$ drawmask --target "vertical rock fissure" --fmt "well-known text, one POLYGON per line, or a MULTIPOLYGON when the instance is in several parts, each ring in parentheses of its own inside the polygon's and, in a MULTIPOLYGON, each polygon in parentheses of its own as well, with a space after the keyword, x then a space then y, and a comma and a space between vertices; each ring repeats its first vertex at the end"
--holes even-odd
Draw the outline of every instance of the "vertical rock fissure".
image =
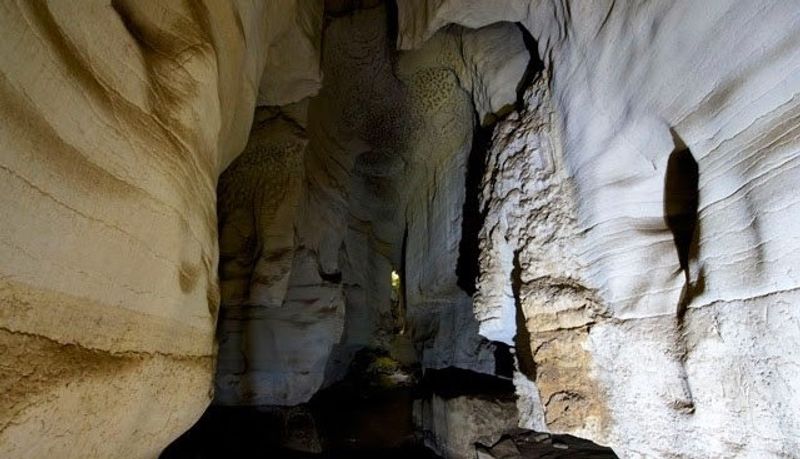
POLYGON ((461 239, 459 245, 459 252, 456 269, 458 280, 458 286, 470 296, 476 293, 476 280, 480 270, 479 261, 479 232, 483 225, 485 214, 480 208, 480 196, 481 182, 486 172, 486 160, 492 137, 493 126, 482 127, 476 120, 470 152, 468 157, 465 178, 465 197, 462 209, 461 232, 461 239))
POLYGON ((515 350, 515 354, 519 371, 531 381, 535 381, 536 377, 536 366, 531 346, 533 342, 530 331, 528 329, 520 295, 520 291, 522 284, 521 274, 522 270, 519 260, 519 251, 515 251, 513 259, 513 269, 511 273, 511 283, 516 309, 515 321, 516 325, 516 333, 514 337, 515 350))

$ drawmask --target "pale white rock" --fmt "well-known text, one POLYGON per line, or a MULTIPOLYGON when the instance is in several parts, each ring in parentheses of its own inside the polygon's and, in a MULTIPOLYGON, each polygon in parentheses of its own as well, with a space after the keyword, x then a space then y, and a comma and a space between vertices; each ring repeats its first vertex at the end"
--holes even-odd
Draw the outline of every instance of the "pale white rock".
POLYGON ((442 40, 430 49, 399 58, 396 68, 387 33, 385 9, 381 6, 330 19, 324 34, 323 70, 326 76, 324 88, 305 105, 307 116, 296 115, 300 106, 262 109, 245 153, 222 175, 220 190, 223 310, 218 382, 220 403, 254 403, 285 404, 306 402, 321 386, 344 376, 353 353, 363 346, 391 348, 400 329, 418 339, 420 358, 429 366, 475 366, 486 372, 494 372, 493 348, 478 334, 469 299, 458 287, 455 273, 460 237, 460 209, 463 204, 465 166, 474 118, 471 104, 452 68, 466 69, 459 45, 461 34, 442 34, 442 40), (344 331, 331 341, 341 317, 292 311, 290 277, 296 285, 319 286, 320 296, 336 290, 343 296, 344 331), (405 259, 405 307, 400 312, 391 310, 391 271, 400 269, 403 244, 407 253, 430 255, 405 259), (305 336, 278 329, 310 329, 325 336, 311 350, 305 336), (302 247, 312 261, 299 273, 292 264, 295 249, 302 247), (253 346, 255 334, 280 336, 283 341, 253 346), (307 357, 288 364, 278 358, 281 352, 291 355, 294 348, 307 357), (418 251, 418 240, 425 240, 426 252, 418 251), (279 374, 294 380, 288 389, 279 374), (306 362, 317 361, 317 368, 309 371, 306 362), (418 195, 420 187, 429 187, 429 193, 418 195))
POLYGON ((471 151, 475 109, 480 119, 491 117, 493 113, 515 102, 515 87, 523 77, 528 59, 520 31, 514 25, 504 24, 485 30, 471 30, 456 28, 438 33, 420 49, 402 53, 396 70, 400 79, 412 88, 409 105, 418 121, 415 134, 407 141, 411 162, 407 177, 407 193, 405 255, 405 285, 407 318, 413 338, 422 348, 423 367, 438 368, 453 366, 491 374, 495 372, 494 345, 477 334, 477 323, 471 315, 470 299, 463 286, 471 281, 457 275, 466 261, 463 251, 463 218, 466 189, 467 163, 471 151), (496 52, 500 40, 508 43, 501 53, 496 52))
POLYGON ((334 345, 340 342, 344 328, 345 302, 341 286, 327 284, 317 275, 317 259, 308 251, 301 251, 294 258, 289 285, 283 304, 278 307, 259 305, 225 305, 221 333, 223 337, 220 343, 221 352, 217 377, 217 391, 216 402, 225 405, 295 405, 308 401, 324 382, 327 361, 334 345))
MULTIPOLYGON (((300 104, 262 109, 263 129, 258 118, 247 150, 222 177, 220 193, 223 305, 232 312, 223 316, 219 387, 231 387, 231 394, 218 397, 222 403, 298 403, 307 401, 317 389, 344 376, 352 353, 362 346, 392 348, 400 330, 414 341, 423 366, 434 368, 455 366, 487 373, 495 372, 494 346, 478 334, 469 296, 464 294, 457 277, 465 188, 466 160, 470 151, 475 105, 479 103, 481 118, 514 103, 516 86, 524 74, 528 57, 519 28, 509 23, 478 31, 463 29, 443 32, 425 49, 398 54, 388 39, 386 8, 377 6, 330 18, 323 37, 322 71, 326 81, 319 94, 300 104), (314 327, 326 337, 334 336, 338 322, 323 315, 282 312, 278 321, 265 308, 289 308, 287 281, 312 285, 324 284, 320 296, 338 287, 344 299, 344 328, 340 341, 323 339, 313 352, 326 374, 325 382, 316 377, 295 377, 291 396, 267 369, 244 395, 240 373, 255 365, 265 368, 275 361, 276 352, 307 346, 304 337, 280 332, 277 327, 314 327), (288 341, 274 345, 275 352, 257 352, 240 335, 251 329, 256 333, 280 335, 288 341), (399 270, 404 269, 403 306, 392 311, 391 272, 399 270), (306 274, 295 272, 291 256, 301 246, 318 264, 306 274), (300 154, 302 139, 308 137, 306 149, 300 154), (302 156, 302 166, 291 161, 302 156)), ((291 374, 308 371, 300 361, 297 368, 282 366, 280 372, 291 374)))
POLYGON ((307 401, 323 384, 327 360, 334 345, 340 341, 344 325, 344 293, 341 285, 328 283, 320 277, 317 255, 304 250, 297 251, 296 221, 301 212, 306 193, 304 154, 307 141, 304 129, 273 110, 260 110, 245 152, 227 169, 220 179, 219 196, 222 303, 216 402, 225 405, 293 405, 307 401))
MULTIPOLYGON (((786 456, 797 450, 800 432, 795 422, 800 388, 796 367, 797 313, 792 312, 799 280, 794 273, 800 259, 796 229, 800 208, 792 186, 798 179, 797 95, 800 90, 799 8, 788 2, 651 2, 644 4, 569 1, 493 2, 494 12, 478 2, 437 2, 400 3, 400 44, 414 48, 445 24, 482 25, 501 20, 521 21, 538 42, 539 52, 551 72, 552 122, 547 135, 557 146, 556 175, 566 176, 572 192, 552 197, 523 190, 538 183, 509 181, 510 194, 489 198, 503 207, 518 194, 533 197, 516 205, 522 212, 561 215, 573 221, 566 227, 553 220, 554 238, 545 236, 547 220, 517 235, 500 221, 495 226, 519 253, 520 304, 537 363, 551 364, 556 372, 540 371, 533 376, 542 397, 550 430, 578 434, 609 445, 624 457, 786 456), (688 146, 699 171, 698 243, 685 276, 666 217, 670 199, 685 191, 666 186, 670 156, 688 146), (542 283, 547 278, 563 278, 563 285, 542 283), (551 263, 546 259, 562 254, 565 262, 551 263), (535 298, 563 298, 542 304, 535 298), (682 313, 682 294, 689 309, 682 313), (561 416, 568 405, 572 416, 561 416)), ((505 273, 514 271, 502 249, 504 239, 496 236, 487 247, 481 294, 488 301, 476 303, 476 314, 493 334, 503 336, 495 316, 506 317, 511 311, 503 300, 505 273)), ((538 148, 529 148, 523 162, 535 166, 538 148)))
POLYGON ((583 349, 588 327, 606 314, 581 263, 579 244, 583 238, 576 226, 577 204, 572 182, 565 170, 549 93, 549 74, 544 73, 525 94, 525 110, 511 114, 496 126, 487 161, 487 174, 483 179, 482 206, 487 212, 482 230, 481 273, 474 307, 483 335, 516 346, 517 371, 514 376, 521 426, 541 431, 568 431, 578 435, 591 435, 606 417, 597 385, 589 375, 592 370, 592 359, 583 349))
POLYGON ((525 46, 520 28, 514 24, 505 22, 495 24, 475 30, 464 29, 461 38, 461 51, 464 62, 464 68, 456 68, 460 81, 465 90, 472 95, 474 107, 482 124, 494 121, 496 115, 502 115, 512 110, 516 101, 518 87, 523 79, 531 56, 525 46))
POLYGON ((528 376, 515 369, 513 376, 513 382, 515 387, 516 403, 517 410, 519 414, 518 426, 522 428, 532 430, 538 432, 550 432, 545 419, 544 405, 541 400, 537 386, 528 376))
POLYGON ((221 291, 223 304, 255 304, 270 307, 280 307, 286 295, 295 249, 295 221, 305 194, 303 160, 307 140, 304 131, 298 126, 269 110, 259 110, 245 150, 222 175, 218 187, 218 199, 221 291))
POLYGON ((480 0, 408 0, 403 2, 398 2, 398 25, 399 31, 397 39, 397 47, 404 50, 418 48, 438 30, 451 23, 462 25, 469 28, 476 29, 496 23, 505 21, 512 22, 524 22, 531 8, 532 0, 506 0, 495 2, 488 2, 480 0))

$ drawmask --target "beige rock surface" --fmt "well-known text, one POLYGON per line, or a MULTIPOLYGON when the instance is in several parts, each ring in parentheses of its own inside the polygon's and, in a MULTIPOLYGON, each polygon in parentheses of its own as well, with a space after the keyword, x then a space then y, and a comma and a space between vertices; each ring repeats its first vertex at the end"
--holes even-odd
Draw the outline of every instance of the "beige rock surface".
MULTIPOLYGON (((269 58, 269 22, 281 19, 259 2, 46 1, 4 2, 0 6, 0 206, 0 336, 3 400, 0 412, 0 457, 152 457, 199 416, 211 398, 215 323, 218 305, 215 188, 218 173, 243 149, 249 131, 258 84, 269 58)), ((302 10, 305 2, 270 2, 271 8, 302 10)), ((296 33, 314 35, 308 27, 296 33)), ((309 44, 301 52, 313 52, 309 44)))
POLYGON ((320 54, 323 24, 323 10, 325 6, 323 1, 284 0, 264 1, 262 6, 267 9, 262 18, 267 18, 266 37, 261 38, 266 45, 265 53, 266 59, 257 99, 258 105, 276 106, 292 104, 318 92, 322 84, 320 54))

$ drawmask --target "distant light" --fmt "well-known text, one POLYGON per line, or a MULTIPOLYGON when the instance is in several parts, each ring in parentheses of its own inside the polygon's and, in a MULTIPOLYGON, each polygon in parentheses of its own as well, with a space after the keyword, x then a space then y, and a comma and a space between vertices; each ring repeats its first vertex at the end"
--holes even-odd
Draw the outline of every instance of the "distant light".
POLYGON ((400 278, 399 274, 395 271, 391 271, 391 284, 393 288, 398 289, 400 285, 400 278))

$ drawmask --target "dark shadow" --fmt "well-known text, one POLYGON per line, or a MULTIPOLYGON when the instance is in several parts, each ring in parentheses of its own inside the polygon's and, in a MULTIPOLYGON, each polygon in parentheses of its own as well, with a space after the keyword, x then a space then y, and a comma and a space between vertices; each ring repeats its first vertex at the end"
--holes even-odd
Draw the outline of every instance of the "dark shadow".
POLYGON ((524 374, 530 381, 535 381, 536 371, 536 367, 531 347, 531 335, 527 328, 526 321, 521 301, 520 292, 522 283, 521 276, 521 267, 519 261, 519 252, 515 252, 513 260, 513 269, 511 275, 511 283, 516 309, 516 333, 514 338, 516 354, 520 372, 524 374))
POLYGON ((544 69, 544 64, 538 53, 538 44, 526 27, 519 23, 516 23, 522 34, 524 44, 529 54, 530 58, 525 72, 517 87, 516 111, 521 111, 525 109, 524 96, 525 91, 535 81, 544 69))
POLYGON ((443 398, 448 399, 464 396, 486 399, 515 400, 513 380, 507 378, 503 378, 492 375, 455 367, 447 367, 440 369, 427 369, 418 387, 418 396, 425 397, 434 394, 443 398))
POLYGON ((399 29, 399 15, 396 0, 385 1, 387 21, 387 32, 388 42, 392 48, 396 48, 399 29))
MULTIPOLYGON (((435 459, 440 457, 418 443, 405 444, 395 447, 365 448, 333 448, 317 453, 301 451, 280 445, 286 442, 286 435, 291 434, 299 442, 298 446, 303 447, 304 436, 297 433, 324 427, 313 424, 329 422, 348 428, 352 421, 346 417, 351 413, 350 407, 344 407, 344 417, 331 412, 331 420, 320 418, 314 413, 315 407, 310 405, 302 408, 232 407, 221 407, 212 405, 194 426, 171 444, 160 454, 160 459, 370 459, 378 458, 385 459, 435 459), (298 415, 291 414, 292 410, 299 411, 298 415)), ((398 401, 390 399, 383 402, 386 411, 383 415, 393 418, 392 409, 396 409, 398 401)), ((396 429, 396 425, 383 425, 376 421, 375 428, 396 429)), ((400 404, 407 405, 411 401, 400 398, 400 404)))
POLYGON ((324 282, 335 284, 340 284, 342 281, 342 273, 338 271, 330 273, 326 273, 321 268, 317 271, 320 277, 324 282))
POLYGON ((696 282, 692 282, 692 262, 697 258, 699 230, 698 208, 699 204, 699 167, 689 148, 675 130, 671 128, 670 132, 674 143, 674 149, 668 159, 664 189, 664 217, 667 226, 672 233, 680 268, 684 274, 684 284, 676 310, 676 348, 683 370, 682 379, 684 386, 684 396, 676 399, 671 404, 672 408, 680 413, 690 415, 694 413, 695 409, 691 386, 684 363, 688 353, 685 330, 687 309, 694 296, 701 292, 705 284, 703 270, 697 273, 696 282))
POLYGON ((408 223, 406 222, 404 229, 401 246, 399 274, 400 278, 399 305, 400 321, 401 321, 399 333, 405 334, 406 330, 407 293, 406 282, 407 253, 408 239, 408 223))
POLYGON ((501 342, 492 342, 492 344, 495 348, 494 354, 495 364, 495 374, 498 376, 508 378, 512 378, 515 367, 514 362, 514 358, 509 345, 501 342))
POLYGON ((415 430, 413 415, 413 403, 419 389, 415 384, 419 377, 417 368, 392 364, 387 352, 379 349, 361 349, 355 353, 345 378, 317 392, 308 403, 292 406, 211 406, 194 426, 161 453, 161 459, 195 459, 228 458, 355 459, 359 458, 404 459, 410 458, 435 459, 437 455, 425 448, 415 430), (402 372, 412 377, 409 381, 399 382, 388 376, 402 372))
POLYGON ((476 282, 479 271, 479 232, 486 218, 480 207, 480 195, 482 179, 486 171, 486 161, 492 138, 493 126, 484 127, 476 122, 474 128, 472 146, 467 162, 465 182, 465 198, 462 210, 462 218, 461 239, 459 245, 459 254, 456 267, 457 283, 459 287, 472 297, 476 291, 476 282))
MULTIPOLYGON (((465 198, 462 215, 462 235, 459 247, 459 255, 456 271, 459 287, 470 295, 474 295, 476 288, 476 282, 479 271, 479 232, 485 220, 485 211, 480 208, 480 196, 482 180, 487 168, 486 162, 494 128, 493 122, 483 126, 476 112, 472 146, 468 160, 465 184, 465 198)), ((541 73, 544 68, 544 64, 538 53, 538 45, 536 41, 524 26, 517 23, 525 46, 529 54, 529 61, 525 72, 516 89, 517 95, 515 107, 518 112, 524 110, 524 93, 541 73)))
MULTIPOLYGON (((681 320, 686 309, 696 291, 692 288, 691 263, 697 257, 699 227, 698 220, 699 186, 699 169, 697 163, 689 149, 674 129, 670 129, 675 147, 668 160, 664 188, 664 216, 667 226, 672 233, 680 268, 683 272, 685 277, 685 283, 678 308, 678 316, 681 320)), ((698 276, 697 285, 703 285, 703 279, 698 276)))
POLYGON ((551 459, 614 459, 618 457, 610 448, 598 445, 592 441, 569 435, 551 434, 536 432, 528 430, 519 429, 514 432, 509 432, 493 445, 476 444, 476 450, 486 455, 478 457, 503 457, 551 459))

